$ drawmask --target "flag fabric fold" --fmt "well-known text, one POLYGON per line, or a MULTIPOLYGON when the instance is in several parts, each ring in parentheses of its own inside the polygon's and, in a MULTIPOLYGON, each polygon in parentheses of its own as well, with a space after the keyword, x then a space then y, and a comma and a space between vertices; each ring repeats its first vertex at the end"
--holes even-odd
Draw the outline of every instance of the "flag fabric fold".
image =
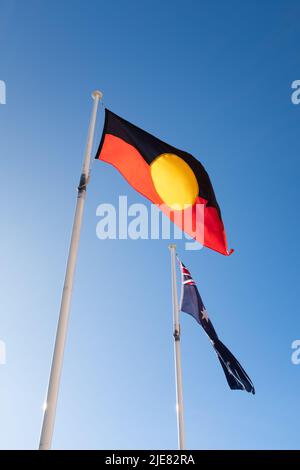
POLYGON ((95 158, 113 165, 134 189, 154 203, 182 230, 203 245, 224 255, 230 255, 233 250, 228 251, 226 236, 221 214, 209 176, 201 163, 190 154, 166 143, 122 118, 109 110, 105 108, 105 119, 103 132, 100 144, 95 158))
POLYGON ((208 336, 218 357, 226 377, 229 387, 232 389, 244 390, 255 395, 255 389, 251 380, 241 365, 235 357, 229 350, 220 340, 208 316, 208 313, 205 307, 195 282, 192 278, 190 272, 181 261, 178 257, 178 261, 180 266, 182 281, 182 294, 180 310, 193 316, 195 319, 202 327, 208 336))

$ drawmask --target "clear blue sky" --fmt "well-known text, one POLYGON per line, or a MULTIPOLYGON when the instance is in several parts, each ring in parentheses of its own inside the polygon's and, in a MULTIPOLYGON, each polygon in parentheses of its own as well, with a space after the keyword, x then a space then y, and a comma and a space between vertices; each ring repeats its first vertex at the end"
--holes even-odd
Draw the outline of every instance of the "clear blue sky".
MULTIPOLYGON (((211 176, 223 214, 230 246, 236 250, 230 259, 206 249, 196 252, 184 251, 184 241, 178 243, 178 251, 191 270, 219 335, 241 362, 256 385, 256 396, 230 390, 204 332, 189 316, 182 314, 182 348, 187 447, 198 449, 299 448, 299 418, 300 368, 291 363, 291 342, 300 337, 299 312, 299 248, 300 106, 291 104, 291 82, 299 78, 300 5, 295 1, 115 1, 26 1, 0 0, 0 80, 6 80, 8 104, 0 106, 1 224, 1 308, 0 339, 6 342, 8 364, 0 366, 1 396, 0 448, 37 448, 57 322, 78 179, 85 145, 91 104, 90 94, 96 87, 104 92, 104 103, 115 112, 178 147, 191 152, 201 160, 211 176)), ((116 203, 119 195, 128 195, 130 202, 144 202, 111 166, 95 161, 88 193, 53 445, 54 448, 108 448, 169 449, 177 446, 175 406, 169 253, 166 241, 100 241, 96 236, 96 207, 102 202, 116 203)), ((103 109, 97 123, 96 149, 102 132, 103 109)))

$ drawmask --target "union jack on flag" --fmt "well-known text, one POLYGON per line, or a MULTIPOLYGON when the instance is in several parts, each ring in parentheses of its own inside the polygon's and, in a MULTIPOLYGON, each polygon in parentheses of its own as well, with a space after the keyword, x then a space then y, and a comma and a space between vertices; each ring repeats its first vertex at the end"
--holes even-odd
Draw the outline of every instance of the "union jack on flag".
POLYGON ((183 264, 183 263, 180 262, 181 266, 181 270, 183 278, 182 282, 184 286, 185 285, 195 285, 195 281, 193 280, 189 271, 183 264))

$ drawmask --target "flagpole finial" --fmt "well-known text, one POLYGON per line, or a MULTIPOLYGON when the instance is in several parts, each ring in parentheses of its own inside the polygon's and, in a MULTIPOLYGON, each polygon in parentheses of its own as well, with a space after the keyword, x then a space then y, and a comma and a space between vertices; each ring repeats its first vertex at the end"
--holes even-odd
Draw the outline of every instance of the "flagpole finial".
POLYGON ((168 247, 170 250, 175 249, 176 251, 176 244, 169 244, 168 247))
POLYGON ((92 94, 93 99, 95 99, 97 96, 99 100, 101 100, 103 96, 103 93, 98 90, 95 90, 92 94))

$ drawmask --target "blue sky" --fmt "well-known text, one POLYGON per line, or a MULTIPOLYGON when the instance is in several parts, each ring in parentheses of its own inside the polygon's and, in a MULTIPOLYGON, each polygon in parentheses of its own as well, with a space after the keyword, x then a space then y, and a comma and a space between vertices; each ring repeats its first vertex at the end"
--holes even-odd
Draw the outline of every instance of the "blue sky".
MULTIPOLYGON (((184 251, 184 241, 178 242, 178 252, 193 274, 219 336, 241 362, 256 385, 256 396, 230 390, 204 332, 189 316, 182 314, 182 353, 187 447, 197 449, 256 449, 299 448, 299 367, 291 363, 291 341, 300 338, 298 284, 300 226, 299 221, 299 129, 300 107, 291 103, 291 82, 299 78, 299 4, 295 1, 135 1, 33 1, 0 0, 0 80, 6 81, 7 105, 0 105, 1 225, 1 316, 0 339, 6 343, 7 365, 1 365, 0 447, 30 449, 38 446, 42 414, 50 367, 78 181, 85 144, 93 89, 104 91, 104 104, 120 115, 200 159, 211 176, 222 211, 229 242, 236 251, 229 259, 207 249, 195 252, 184 251)), ((167 240, 99 240, 96 236, 96 207, 103 202, 116 204, 120 195, 127 195, 130 203, 145 202, 111 166, 95 161, 88 193, 53 444, 53 448, 88 449, 171 449, 177 446, 171 308, 170 264, 167 240)), ((94 149, 100 141, 104 109, 100 109, 94 149)))

